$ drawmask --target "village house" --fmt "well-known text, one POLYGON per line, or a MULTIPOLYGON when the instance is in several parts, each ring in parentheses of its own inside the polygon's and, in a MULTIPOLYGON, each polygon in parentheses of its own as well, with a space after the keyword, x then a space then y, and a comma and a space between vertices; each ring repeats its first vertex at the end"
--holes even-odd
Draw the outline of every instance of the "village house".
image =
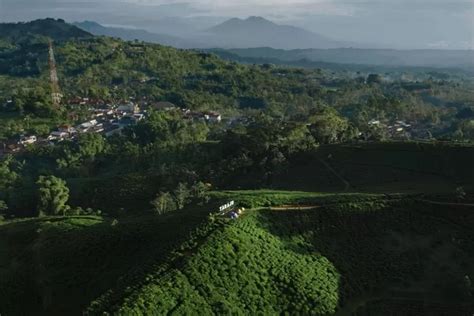
POLYGON ((76 130, 81 133, 83 133, 87 132, 92 128, 98 124, 98 121, 94 119, 95 120, 93 120, 83 123, 76 127, 76 130))
POLYGON ((25 146, 27 145, 31 145, 37 142, 37 137, 33 135, 31 136, 22 136, 17 144, 25 146))
POLYGON ((204 116, 205 120, 212 123, 218 123, 222 121, 222 118, 220 114, 216 112, 212 111, 211 112, 205 113, 204 116))
POLYGON ((381 124, 380 120, 373 119, 369 121, 368 124, 370 126, 379 126, 381 124))
POLYGON ((56 141, 54 140, 61 141, 68 138, 69 137, 69 133, 60 131, 55 131, 51 132, 47 139, 50 141, 56 141))

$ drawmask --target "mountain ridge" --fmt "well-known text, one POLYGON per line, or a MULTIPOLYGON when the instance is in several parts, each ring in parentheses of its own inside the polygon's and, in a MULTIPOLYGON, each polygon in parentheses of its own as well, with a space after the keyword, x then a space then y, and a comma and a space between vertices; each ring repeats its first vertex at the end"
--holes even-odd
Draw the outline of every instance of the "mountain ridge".
POLYGON ((124 40, 137 40, 154 43, 158 43, 162 45, 171 46, 178 48, 190 48, 199 46, 199 43, 195 43, 189 40, 175 36, 162 33, 155 33, 140 29, 132 29, 116 27, 109 27, 93 21, 84 21, 82 22, 75 22, 72 24, 78 27, 97 36, 107 36, 120 38, 124 40))
POLYGON ((90 33, 85 31, 71 24, 67 23, 61 19, 45 18, 47 19, 40 19, 27 22, 11 23, 0 23, 0 38, 2 38, 14 42, 19 42, 23 39, 33 36, 37 37, 40 36, 48 37, 54 40, 67 40, 73 38, 89 38, 94 36, 90 33))
POLYGON ((294 26, 278 24, 259 16, 251 16, 246 19, 234 18, 228 20, 205 31, 208 38, 212 39, 219 44, 214 46, 225 48, 249 48, 266 46, 278 49, 313 48, 335 48, 351 46, 356 44, 347 43, 334 40, 320 34, 316 33, 294 26))

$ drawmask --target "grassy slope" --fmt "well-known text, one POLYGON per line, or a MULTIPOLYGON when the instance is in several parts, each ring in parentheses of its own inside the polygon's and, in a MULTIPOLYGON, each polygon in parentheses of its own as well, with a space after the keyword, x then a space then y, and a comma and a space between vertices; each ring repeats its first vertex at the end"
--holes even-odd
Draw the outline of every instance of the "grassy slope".
POLYGON ((95 298, 111 288, 118 286, 121 277, 132 271, 139 274, 158 262, 163 261, 172 249, 188 238, 188 234, 205 219, 209 211, 207 207, 194 207, 184 211, 160 217, 154 216, 145 216, 119 219, 118 223, 111 219, 104 219, 95 217, 47 218, 11 222, 0 226, 0 313, 8 315, 28 314, 53 315, 80 315, 82 310, 95 298))
POLYGON ((213 193, 214 202, 206 207, 199 207, 161 217, 142 217, 123 219, 115 225, 109 220, 94 217, 50 218, 12 222, 0 227, 0 311, 5 314, 18 314, 79 315, 88 304, 90 314, 114 311, 124 315, 150 313, 221 313, 254 314, 258 311, 299 311, 306 314, 310 309, 315 314, 339 313, 344 315, 357 309, 381 313, 397 308, 407 312, 418 311, 420 315, 451 311, 461 314, 471 308, 468 304, 474 289, 468 285, 465 276, 474 276, 474 237, 469 229, 474 223, 472 208, 429 204, 402 197, 367 194, 324 194, 299 192, 261 190, 257 191, 226 191, 213 193), (231 223, 219 218, 198 229, 194 230, 219 203, 230 199, 258 209, 249 212, 240 220, 231 223), (261 209, 273 205, 310 205, 318 207, 312 210, 261 209))
POLYGON ((474 288, 465 281, 467 276, 474 276, 474 246, 469 228, 474 222, 472 208, 439 206, 407 200, 378 201, 335 204, 313 210, 299 211, 249 211, 244 218, 217 229, 203 242, 190 251, 184 251, 184 262, 147 277, 141 285, 125 297, 122 304, 113 309, 105 299, 91 309, 93 313, 113 310, 123 315, 150 313, 158 314, 175 313, 179 314, 216 313, 254 314, 261 310, 270 313, 285 311, 319 314, 334 313, 337 309, 341 315, 357 310, 385 312, 392 311, 391 306, 398 306, 401 313, 418 311, 422 314, 435 315, 448 312, 461 315, 473 309, 472 300, 474 288))

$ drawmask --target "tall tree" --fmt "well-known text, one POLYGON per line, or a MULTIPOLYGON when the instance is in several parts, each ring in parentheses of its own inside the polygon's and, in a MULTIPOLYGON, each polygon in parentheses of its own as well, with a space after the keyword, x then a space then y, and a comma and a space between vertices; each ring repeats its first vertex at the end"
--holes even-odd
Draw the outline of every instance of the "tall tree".
POLYGON ((189 189, 187 185, 183 183, 179 183, 177 187, 173 192, 175 197, 176 202, 178 209, 183 209, 189 200, 191 195, 189 189))
POLYGON ((69 198, 69 190, 67 186, 65 181, 61 179, 54 176, 40 176, 37 182, 38 188, 38 209, 39 215, 65 215, 65 214, 69 207, 66 204, 69 198))
POLYGON ((154 208, 155 212, 160 215, 176 210, 176 203, 172 195, 168 192, 160 192, 156 197, 151 203, 154 208))

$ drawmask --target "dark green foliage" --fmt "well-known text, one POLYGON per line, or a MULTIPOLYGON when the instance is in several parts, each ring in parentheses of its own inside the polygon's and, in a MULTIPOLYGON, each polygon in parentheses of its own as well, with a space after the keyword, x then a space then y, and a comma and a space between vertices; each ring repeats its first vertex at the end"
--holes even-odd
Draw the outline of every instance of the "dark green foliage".
POLYGON ((90 216, 74 217, 47 217, 39 219, 21 220, 0 225, 0 313, 8 315, 80 315, 90 302, 109 290, 124 283, 133 283, 138 280, 127 278, 128 273, 139 276, 154 270, 155 266, 163 263, 170 251, 189 239, 190 232, 206 218, 209 212, 209 207, 193 207, 161 216, 138 216, 115 219, 90 216))
POLYGON ((179 183, 177 187, 173 192, 173 194, 175 198, 178 209, 182 209, 189 202, 191 195, 191 193, 189 189, 186 184, 182 183, 179 183))
POLYGON ((153 207, 155 212, 159 215, 160 215, 177 210, 177 205, 175 200, 172 195, 168 192, 159 192, 156 197, 151 203, 153 207))
POLYGON ((40 215, 65 215, 69 207, 66 204, 69 199, 69 190, 67 186, 65 181, 59 178, 52 176, 40 176, 37 182, 38 188, 38 203, 37 210, 40 215))
POLYGON ((74 142, 65 142, 59 145, 57 149, 57 158, 56 160, 58 168, 62 171, 72 174, 77 174, 80 176, 85 176, 89 175, 93 168, 97 157, 102 155, 107 151, 108 146, 104 137, 99 134, 93 133, 86 133, 78 136, 74 142))
POLYGON ((8 206, 7 205, 4 201, 0 200, 0 215, 1 217, 4 213, 4 212, 8 210, 8 206))
POLYGON ((13 166, 15 162, 13 156, 4 156, 0 161, 0 197, 4 197, 6 193, 15 183, 18 179, 19 175, 15 171, 13 166))
MULTIPOLYGON (((406 309, 415 309, 426 300, 438 303, 425 305, 422 314, 436 314, 439 309, 457 314, 473 307, 470 297, 473 288, 464 276, 474 273, 470 225, 474 219, 468 206, 435 206, 425 202, 380 198, 370 201, 347 196, 347 202, 341 203, 336 195, 330 204, 310 210, 275 210, 251 211, 242 218, 214 231, 203 240, 199 237, 190 240, 190 247, 182 248, 176 259, 147 276, 140 285, 124 295, 121 300, 108 301, 105 296, 91 306, 92 313, 111 312, 123 315, 147 313, 166 314, 172 311, 179 311, 186 314, 207 313, 255 314, 259 312, 272 313, 332 314, 338 310, 348 314, 359 311, 359 301, 366 301, 365 308, 379 308, 386 313, 395 311, 392 303, 403 302, 406 309), (445 256, 455 252, 455 257, 445 256)), ((293 193, 302 197, 304 193, 293 193)))

